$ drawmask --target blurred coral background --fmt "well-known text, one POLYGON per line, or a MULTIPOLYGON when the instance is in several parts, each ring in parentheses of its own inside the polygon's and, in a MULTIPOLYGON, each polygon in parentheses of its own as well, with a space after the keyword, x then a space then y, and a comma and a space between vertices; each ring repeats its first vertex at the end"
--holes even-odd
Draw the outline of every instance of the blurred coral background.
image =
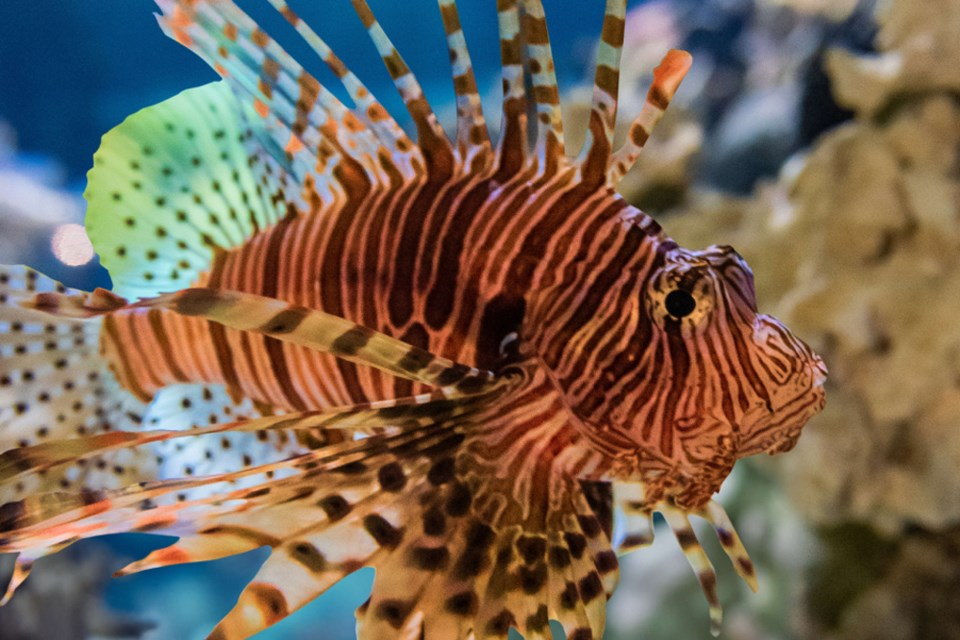
MULTIPOLYGON (((708 535, 701 536, 718 566, 726 619, 721 637, 731 639, 960 639, 960 97, 960 0, 651 0, 630 3, 621 94, 624 120, 639 111, 654 66, 669 47, 692 51, 695 65, 635 171, 624 181, 623 196, 655 216, 680 243, 695 248, 733 244, 754 268, 761 309, 777 316, 824 355, 830 369, 827 410, 810 423, 795 450, 785 455, 740 463, 720 493, 759 569, 761 592, 755 595, 739 582, 708 535)), ((215 78, 200 59, 160 34, 149 0, 8 0, 0 3, 0 263, 26 263, 76 287, 109 286, 82 230, 84 176, 102 134, 138 109, 215 78)), ((83 543, 41 562, 12 603, 0 609, 0 640, 66 640, 92 638, 203 639, 266 556, 265 549, 213 563, 160 570, 112 581, 109 574, 164 542, 147 536, 122 536, 83 543)), ((710 638, 706 604, 676 544, 665 530, 652 547, 623 558, 621 585, 611 603, 607 639, 710 638)), ((590 72, 602 15, 601 1, 544 0, 554 44, 570 147, 579 145, 590 102, 590 72)), ((440 19, 432 0, 370 1, 447 123, 454 114, 440 19)), ((398 115, 401 107, 347 0, 292 2, 398 115)), ((365 599, 373 574, 364 569, 258 639, 353 638, 353 609, 365 599)), ((495 16, 490 0, 460 0, 461 12, 490 116, 497 113, 499 86, 495 16)), ((270 30, 290 36, 280 18, 254 0, 238 1, 270 30)), ((309 59, 308 49, 294 38, 281 39, 298 58, 309 59)))

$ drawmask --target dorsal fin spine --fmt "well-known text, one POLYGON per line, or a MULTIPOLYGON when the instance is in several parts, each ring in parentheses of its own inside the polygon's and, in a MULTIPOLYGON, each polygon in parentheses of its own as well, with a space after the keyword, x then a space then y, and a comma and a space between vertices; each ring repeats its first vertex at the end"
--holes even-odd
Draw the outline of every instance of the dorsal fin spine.
POLYGON ((455 0, 438 0, 447 41, 457 105, 457 138, 458 150, 465 165, 469 166, 472 155, 482 149, 489 150, 491 145, 482 108, 476 80, 464 33, 462 29, 455 0))
POLYGON ((288 6, 285 0, 268 0, 284 17, 340 80, 355 104, 354 114, 376 135, 396 161, 403 175, 409 178, 415 176, 418 163, 411 162, 412 158, 419 156, 419 151, 396 121, 380 103, 376 97, 342 61, 322 38, 288 6))
POLYGON ((519 0, 498 0, 498 26, 500 42, 503 95, 500 133, 498 140, 497 155, 499 167, 505 181, 517 173, 527 162, 528 153, 527 130, 527 99, 525 87, 523 59, 522 37, 520 25, 519 0))
POLYGON ((536 148, 540 171, 549 175, 555 173, 565 158, 565 148, 559 94, 553 57, 549 39, 546 19, 541 0, 523 0, 524 15, 521 23, 526 47, 527 67, 537 109, 538 129, 536 148))
POLYGON ((401 56, 372 12, 366 0, 352 0, 352 4, 384 62, 404 103, 418 129, 418 143, 425 152, 430 146, 441 145, 450 151, 450 143, 437 118, 426 99, 418 81, 401 56))
MULTIPOLYGON (((249 57, 248 74, 256 64, 262 66, 266 63, 277 65, 276 76, 273 88, 281 88, 281 94, 286 100, 280 103, 287 109, 286 117, 307 116, 307 124, 311 125, 322 135, 322 126, 332 118, 339 122, 343 122, 349 111, 343 103, 305 71, 302 66, 240 11, 235 9, 232 13, 247 38, 240 41, 238 52, 246 53, 249 57), (305 111, 299 106, 306 90, 314 103, 305 111)), ((364 143, 363 148, 369 153, 374 153, 376 146, 369 131, 364 128, 354 127, 350 137, 364 143)), ((304 126, 303 132, 292 131, 302 139, 311 134, 310 126, 304 126)), ((229 24, 230 15, 210 14, 229 24)), ((347 141, 344 137, 336 136, 336 140, 342 145, 347 141)), ((223 11, 229 5, 217 5, 223 11)), ((308 138, 303 141, 315 143, 308 138)), ((201 15, 208 13, 201 10, 201 15)), ((290 120, 296 124, 298 120, 290 120)))
POLYGON ((668 52, 654 72, 654 80, 648 92, 645 104, 630 126, 625 144, 610 157, 607 172, 607 180, 610 185, 616 185, 631 168, 656 125, 660 120, 692 63, 692 57, 688 52, 674 49, 668 52))
MULTIPOLYGON (((301 151, 308 150, 315 158, 324 140, 343 151, 329 156, 351 157, 362 165, 371 179, 378 180, 379 172, 373 160, 378 146, 372 135, 340 101, 311 76, 248 17, 232 3, 199 2, 192 7, 192 25, 178 27, 190 35, 191 46, 220 72, 226 71, 232 85, 253 98, 253 111, 269 122, 271 113, 280 116, 270 129, 277 145, 286 151, 288 162, 301 151), (348 117, 354 120, 348 132, 343 126, 325 127, 326 122, 344 123, 348 117), (291 140, 298 140, 303 145, 291 144, 291 140)), ((161 21, 168 33, 173 29, 161 21)))
POLYGON ((602 31, 598 47, 591 109, 585 142, 577 161, 582 165, 587 162, 589 156, 602 144, 605 163, 611 154, 618 110, 618 96, 620 69, 625 26, 626 0, 607 0, 602 31), (597 139, 602 134, 603 140, 597 139))

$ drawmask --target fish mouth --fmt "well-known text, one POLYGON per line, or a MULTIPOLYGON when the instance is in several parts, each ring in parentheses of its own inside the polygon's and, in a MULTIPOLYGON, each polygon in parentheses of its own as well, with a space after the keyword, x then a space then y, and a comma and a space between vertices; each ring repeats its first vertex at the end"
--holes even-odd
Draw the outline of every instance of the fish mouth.
POLYGON ((745 416, 741 433, 747 435, 740 444, 738 458, 761 453, 773 455, 791 450, 796 446, 803 428, 809 420, 824 408, 826 401, 826 391, 827 369, 822 359, 814 353, 802 376, 806 384, 800 384, 800 391, 781 400, 771 407, 764 407, 745 416))
POLYGON ((814 362, 809 366, 812 370, 813 380, 813 385, 816 387, 823 387, 827 379, 828 374, 828 370, 824 361, 819 355, 813 354, 814 362))

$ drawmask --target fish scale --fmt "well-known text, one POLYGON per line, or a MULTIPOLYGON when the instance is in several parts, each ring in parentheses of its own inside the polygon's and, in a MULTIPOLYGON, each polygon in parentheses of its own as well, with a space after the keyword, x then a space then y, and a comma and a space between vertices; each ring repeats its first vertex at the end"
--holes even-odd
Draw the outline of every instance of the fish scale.
POLYGON ((621 553, 651 541, 653 512, 666 515, 708 598, 714 631, 721 620, 715 573, 689 525, 689 514, 708 519, 740 576, 755 587, 753 564, 714 494, 739 457, 788 449, 823 403, 824 363, 778 321, 757 312, 750 270, 730 247, 683 250, 654 221, 618 196, 614 187, 636 159, 692 62, 687 52, 668 51, 623 147, 612 148, 626 2, 606 1, 586 141, 576 158, 567 156, 546 18, 540 0, 497 0, 503 94, 500 136, 491 143, 455 1, 439 0, 457 106, 456 138, 448 140, 414 76, 365 1, 351 1, 414 121, 416 143, 340 59, 284 0, 268 0, 342 83, 353 104, 344 104, 230 0, 158 0, 163 31, 204 58, 222 78, 136 113, 105 136, 89 176, 87 228, 116 291, 76 292, 21 267, 0 268, 0 382, 0 550, 21 553, 8 598, 38 559, 87 536, 136 530, 178 536, 179 541, 123 568, 120 574, 228 556, 265 545, 272 553, 210 637, 233 640, 251 636, 286 617, 362 566, 377 568, 371 599, 357 610, 359 638, 504 639, 513 627, 529 638, 546 638, 555 619, 573 640, 600 638, 619 572, 612 520, 622 520, 621 553), (30 397, 51 383, 65 388, 50 397, 30 397), (66 408, 79 415, 50 421, 66 408))

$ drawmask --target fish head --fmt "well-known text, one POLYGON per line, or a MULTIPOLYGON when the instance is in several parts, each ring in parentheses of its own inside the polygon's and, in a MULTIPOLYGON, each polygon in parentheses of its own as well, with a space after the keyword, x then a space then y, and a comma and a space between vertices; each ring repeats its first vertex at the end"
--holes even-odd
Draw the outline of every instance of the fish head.
POLYGON ((671 355, 671 383, 681 387, 674 390, 676 411, 664 418, 673 421, 686 451, 696 459, 698 450, 709 451, 712 432, 729 432, 735 459, 764 452, 772 454, 793 449, 806 422, 824 407, 827 369, 821 357, 776 318, 758 312, 753 274, 743 258, 730 246, 713 245, 702 251, 690 251, 677 247, 667 252, 663 263, 649 278, 645 294, 646 312, 654 327, 654 342, 662 344, 671 355))
MULTIPOLYGON (((643 474, 647 460, 692 479, 703 479, 703 487, 716 488, 737 459, 762 452, 775 453, 792 448, 808 420, 823 408, 826 369, 822 359, 780 321, 757 311, 753 274, 741 256, 728 246, 712 246, 702 251, 689 251, 666 239, 616 275, 617 279, 580 305, 556 303, 544 331, 557 337, 542 349, 542 359, 573 418, 595 446, 643 474)), ((596 283, 604 277, 586 268, 581 271, 582 282, 596 283)))

